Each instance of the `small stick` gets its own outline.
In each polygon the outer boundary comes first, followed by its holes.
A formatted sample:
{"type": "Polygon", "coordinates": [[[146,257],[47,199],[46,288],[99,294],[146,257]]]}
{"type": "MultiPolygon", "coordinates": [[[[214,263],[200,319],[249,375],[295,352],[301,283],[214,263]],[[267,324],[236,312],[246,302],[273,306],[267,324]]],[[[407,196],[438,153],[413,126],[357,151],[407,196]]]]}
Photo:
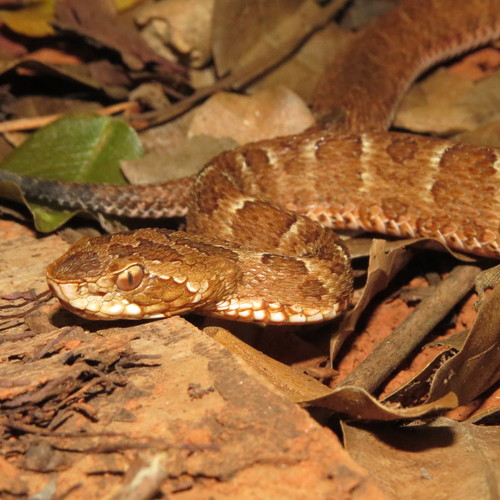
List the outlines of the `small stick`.
{"type": "Polygon", "coordinates": [[[373,393],[422,341],[427,335],[469,291],[474,285],[475,279],[481,270],[478,266],[466,265],[461,265],[454,268],[448,276],[436,288],[434,293],[420,303],[409,317],[404,320],[385,340],[381,342],[363,362],[338,385],[340,386],[355,386],[373,393]]]}
{"type": "MultiPolygon", "coordinates": [[[[61,114],[53,114],[51,115],[47,115],[29,118],[23,118],[0,122],[0,133],[36,129],[42,127],[51,123],[65,115],[61,114]]],[[[97,110],[96,113],[102,115],[110,115],[125,111],[133,111],[137,106],[137,102],[125,102],[119,103],[97,110]]]]}

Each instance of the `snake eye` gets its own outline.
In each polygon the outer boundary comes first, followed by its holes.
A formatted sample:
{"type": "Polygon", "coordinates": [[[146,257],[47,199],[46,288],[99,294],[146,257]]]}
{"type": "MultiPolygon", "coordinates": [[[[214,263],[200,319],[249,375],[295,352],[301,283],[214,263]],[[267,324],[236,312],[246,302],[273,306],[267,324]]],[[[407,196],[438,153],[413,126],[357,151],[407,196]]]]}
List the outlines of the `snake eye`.
{"type": "Polygon", "coordinates": [[[124,291],[128,291],[132,290],[136,288],[141,284],[144,274],[142,267],[138,265],[134,265],[122,272],[118,275],[116,281],[116,285],[119,289],[124,291]]]}

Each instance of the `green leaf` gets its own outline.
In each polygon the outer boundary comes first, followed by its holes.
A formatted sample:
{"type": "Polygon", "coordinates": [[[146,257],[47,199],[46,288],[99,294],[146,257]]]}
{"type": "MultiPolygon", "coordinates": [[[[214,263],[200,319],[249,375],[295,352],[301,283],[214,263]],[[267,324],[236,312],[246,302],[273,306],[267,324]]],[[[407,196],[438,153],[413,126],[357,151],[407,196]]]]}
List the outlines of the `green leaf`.
{"type": "MultiPolygon", "coordinates": [[[[140,141],[134,129],[121,121],[108,117],[96,115],[75,115],[62,118],[36,132],[2,162],[0,167],[21,175],[64,181],[124,184],[126,181],[120,169],[120,160],[139,158],[143,153],[140,141]]],[[[56,229],[78,212],[60,211],[46,208],[40,205],[26,202],[34,217],[36,227],[39,231],[48,232],[56,229]]]]}

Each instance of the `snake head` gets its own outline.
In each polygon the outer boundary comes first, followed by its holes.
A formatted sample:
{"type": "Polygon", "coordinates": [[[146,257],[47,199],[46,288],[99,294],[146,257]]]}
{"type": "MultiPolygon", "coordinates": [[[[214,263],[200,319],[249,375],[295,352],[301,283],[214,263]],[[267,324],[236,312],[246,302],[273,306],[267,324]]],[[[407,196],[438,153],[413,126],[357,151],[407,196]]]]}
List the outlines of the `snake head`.
{"type": "Polygon", "coordinates": [[[83,239],[74,244],[66,253],[48,266],[46,272],[49,288],[65,308],[84,318],[108,320],[121,319],[141,319],[167,317],[203,308],[215,300],[218,294],[225,291],[238,271],[229,256],[211,255],[205,249],[209,246],[202,237],[194,241],[191,234],[188,243],[184,233],[157,229],[144,229],[136,231],[120,233],[91,239],[83,239]]]}

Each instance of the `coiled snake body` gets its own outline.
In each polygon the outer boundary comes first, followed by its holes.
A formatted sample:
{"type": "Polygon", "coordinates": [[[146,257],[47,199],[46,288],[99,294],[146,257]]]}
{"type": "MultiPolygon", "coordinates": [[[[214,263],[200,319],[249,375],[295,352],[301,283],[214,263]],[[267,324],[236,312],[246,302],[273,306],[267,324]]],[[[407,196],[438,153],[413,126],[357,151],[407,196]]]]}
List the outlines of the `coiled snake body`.
{"type": "Polygon", "coordinates": [[[187,233],[150,228],[77,242],[68,252],[46,269],[49,286],[65,307],[85,317],[105,319],[163,317],[190,311],[244,321],[275,324],[316,322],[334,317],[348,306],[352,291],[352,273],[346,249],[336,234],[328,228],[357,228],[405,237],[434,237],[455,249],[500,259],[500,151],[405,134],[377,132],[387,127],[401,95],[415,75],[437,60],[499,36],[500,0],[477,0],[461,3],[444,0],[406,0],[395,10],[369,27],[351,46],[336,65],[334,83],[330,72],[318,90],[319,99],[314,107],[319,115],[337,121],[327,128],[253,144],[223,154],[211,161],[195,179],[185,179],[156,186],[129,187],[93,187],[90,199],[87,186],[74,185],[68,196],[68,185],[25,178],[21,187],[35,198],[57,200],[59,206],[80,206],[120,215],[151,217],[187,214],[187,233]],[[381,64],[380,50],[395,67],[381,64]],[[372,88],[373,104],[363,103],[372,88]],[[376,81],[383,69],[386,84],[376,81]],[[353,54],[360,54],[361,61],[353,61],[353,54]]]}

